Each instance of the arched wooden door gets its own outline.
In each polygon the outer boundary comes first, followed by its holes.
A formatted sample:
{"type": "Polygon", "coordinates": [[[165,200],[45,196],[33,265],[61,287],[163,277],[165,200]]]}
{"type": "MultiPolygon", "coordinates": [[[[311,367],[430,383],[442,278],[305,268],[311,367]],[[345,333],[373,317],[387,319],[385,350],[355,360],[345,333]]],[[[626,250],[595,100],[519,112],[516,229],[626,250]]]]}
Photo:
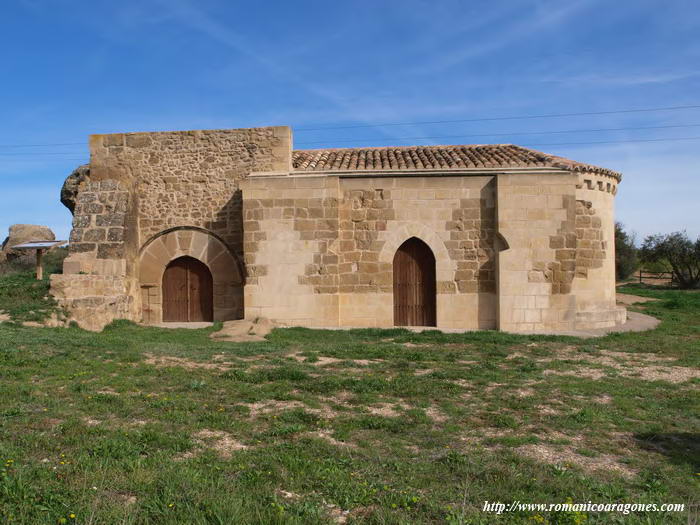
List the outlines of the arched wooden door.
{"type": "Polygon", "coordinates": [[[398,249],[393,260],[394,325],[399,326],[436,326],[436,261],[431,249],[420,239],[413,237],[403,243],[398,249]]]}
{"type": "Polygon", "coordinates": [[[213,321],[213,283],[211,273],[206,265],[195,258],[184,256],[171,261],[167,266],[163,276],[162,286],[163,298],[163,322],[190,322],[213,321]]]}

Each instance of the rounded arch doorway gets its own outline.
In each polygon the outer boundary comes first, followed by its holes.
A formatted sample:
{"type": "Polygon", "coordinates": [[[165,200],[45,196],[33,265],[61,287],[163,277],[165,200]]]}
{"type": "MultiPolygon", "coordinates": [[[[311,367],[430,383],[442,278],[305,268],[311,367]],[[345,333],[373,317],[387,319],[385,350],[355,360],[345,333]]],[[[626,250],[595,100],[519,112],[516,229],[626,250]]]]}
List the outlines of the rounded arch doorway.
{"type": "Polygon", "coordinates": [[[436,326],[436,259],[431,249],[426,243],[415,237],[411,237],[398,247],[393,260],[393,280],[394,322],[395,326],[436,326]]]}
{"type": "Polygon", "coordinates": [[[190,256],[182,256],[171,261],[167,266],[163,275],[162,284],[162,294],[163,322],[213,322],[213,280],[210,270],[204,263],[190,256]]]}

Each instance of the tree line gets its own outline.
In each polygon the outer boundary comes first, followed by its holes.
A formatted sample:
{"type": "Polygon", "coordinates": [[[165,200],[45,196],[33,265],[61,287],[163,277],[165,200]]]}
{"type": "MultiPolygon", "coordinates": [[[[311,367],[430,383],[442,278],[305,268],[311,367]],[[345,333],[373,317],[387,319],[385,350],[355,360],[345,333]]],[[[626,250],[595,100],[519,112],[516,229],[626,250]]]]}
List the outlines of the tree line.
{"type": "Polygon", "coordinates": [[[653,271],[668,272],[673,275],[673,279],[681,289],[694,289],[700,287],[700,237],[694,241],[690,239],[685,231],[662,234],[649,235],[643,241],[640,247],[637,247],[634,234],[627,232],[622,223],[616,222],[615,227],[615,247],[616,279],[621,280],[628,279],[634,272],[641,268],[653,271]]]}

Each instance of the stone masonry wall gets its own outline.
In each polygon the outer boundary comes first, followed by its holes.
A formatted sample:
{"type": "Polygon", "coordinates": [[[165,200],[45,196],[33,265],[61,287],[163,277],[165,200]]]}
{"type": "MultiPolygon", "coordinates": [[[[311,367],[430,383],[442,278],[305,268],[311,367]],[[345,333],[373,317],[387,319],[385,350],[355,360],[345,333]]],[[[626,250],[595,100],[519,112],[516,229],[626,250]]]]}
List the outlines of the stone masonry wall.
{"type": "Polygon", "coordinates": [[[374,177],[348,178],[327,176],[255,177],[243,183],[245,258],[248,275],[246,290],[246,315],[260,315],[307,325],[393,326],[393,257],[400,244],[413,235],[427,242],[436,256],[439,325],[447,327],[494,328],[496,320],[495,277],[495,205],[493,177],[374,177]],[[302,304],[307,304],[319,314],[304,316],[302,304]],[[285,294],[294,298],[295,308],[280,295],[285,294]],[[268,256],[275,249],[277,256],[268,256]]]}
{"type": "Polygon", "coordinates": [[[624,310],[615,307],[614,253],[608,240],[613,238],[613,195],[616,187],[612,177],[593,177],[589,174],[553,174],[498,176],[498,201],[499,231],[510,245],[510,249],[500,253],[498,266],[500,297],[500,329],[519,331],[566,330],[609,327],[624,320],[624,310]],[[582,182],[579,177],[610,179],[582,182]]]}
{"type": "Polygon", "coordinates": [[[73,227],[70,236],[69,253],[74,254],[83,254],[83,259],[90,255],[97,259],[120,259],[125,257],[125,231],[127,227],[126,218],[131,196],[127,183],[120,183],[113,180],[88,182],[78,195],[74,212],[73,227]]]}
{"type": "Polygon", "coordinates": [[[557,233],[549,236],[549,247],[554,250],[554,260],[535,260],[532,265],[532,269],[528,274],[528,282],[546,282],[552,284],[551,294],[571,294],[573,278],[587,278],[589,268],[600,268],[606,256],[607,241],[603,241],[602,223],[590,201],[576,200],[571,196],[565,195],[562,200],[566,213],[566,219],[562,221],[557,233]]]}
{"type": "Polygon", "coordinates": [[[237,185],[252,172],[289,173],[291,158],[291,135],[288,127],[246,129],[95,135],[90,138],[91,158],[90,166],[91,180],[78,195],[70,247],[71,254],[64,263],[64,275],[52,280],[52,293],[86,329],[100,329],[115,318],[142,320],[138,251],[148,241],[173,229],[186,227],[204,229],[222,240],[229,251],[241,260],[243,252],[241,194],[237,185]]]}
{"type": "Polygon", "coordinates": [[[581,328],[606,328],[626,321],[626,310],[616,305],[614,228],[614,201],[618,182],[615,178],[593,173],[581,172],[576,191],[577,206],[576,225],[577,244],[576,275],[572,283],[572,293],[576,298],[576,327],[581,328]]]}
{"type": "Polygon", "coordinates": [[[91,176],[93,180],[108,179],[135,179],[135,192],[139,195],[139,246],[155,235],[171,228],[184,226],[199,227],[212,232],[225,241],[234,254],[242,255],[242,224],[241,195],[238,184],[252,172],[286,172],[290,169],[291,137],[289,127],[264,128],[99,135],[91,137],[91,176]]]}

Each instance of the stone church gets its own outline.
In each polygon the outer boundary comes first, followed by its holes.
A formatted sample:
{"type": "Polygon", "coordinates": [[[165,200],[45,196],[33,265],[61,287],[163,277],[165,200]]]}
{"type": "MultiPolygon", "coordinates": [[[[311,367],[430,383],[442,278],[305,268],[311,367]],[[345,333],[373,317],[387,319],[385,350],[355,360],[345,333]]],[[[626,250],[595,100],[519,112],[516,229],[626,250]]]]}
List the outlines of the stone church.
{"type": "Polygon", "coordinates": [[[620,173],[513,145],[469,145],[293,150],[291,129],[285,126],[245,129],[91,135],[89,163],[68,177],[61,198],[75,213],[64,274],[51,276],[52,294],[81,326],[97,331],[116,318],[151,324],[265,317],[284,325],[316,327],[368,327],[427,326],[442,329],[497,329],[517,332],[567,330],[610,327],[625,320],[625,311],[615,304],[614,199],[621,177],[620,173]]]}

